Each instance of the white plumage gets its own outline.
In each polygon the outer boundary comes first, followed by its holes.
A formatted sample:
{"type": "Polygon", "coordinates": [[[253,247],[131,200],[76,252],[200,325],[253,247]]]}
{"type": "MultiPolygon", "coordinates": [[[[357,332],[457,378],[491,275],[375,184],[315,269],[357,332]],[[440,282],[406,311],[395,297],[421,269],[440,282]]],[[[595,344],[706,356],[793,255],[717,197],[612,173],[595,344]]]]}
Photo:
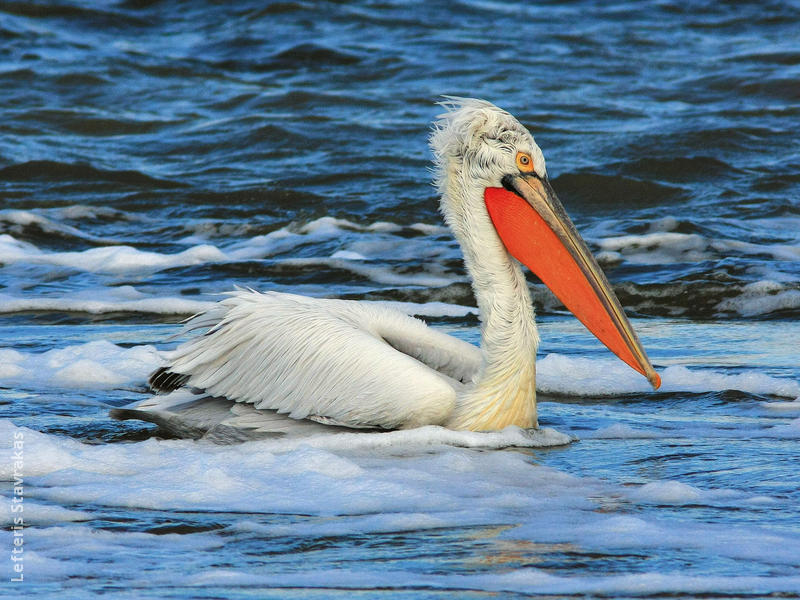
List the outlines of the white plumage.
{"type": "Polygon", "coordinates": [[[481,314],[481,349],[430,328],[421,321],[379,304],[240,290],[186,324],[189,330],[206,329],[173,351],[168,365],[150,377],[153,388],[169,391],[184,387],[199,393],[195,396],[182,389],[114,414],[120,418],[145,418],[179,434],[192,435],[221,426],[284,433],[322,424],[358,428],[396,429],[434,424],[456,429],[491,430],[513,425],[536,428],[535,361],[538,340],[530,294],[519,264],[509,253],[488,212],[485,193],[510,187],[510,176],[549,188],[543,155],[528,131],[510,114],[485,101],[453,98],[444,103],[448,111],[436,121],[430,140],[436,163],[436,183],[441,195],[441,211],[461,246],[481,314]],[[256,410],[231,408],[233,402],[253,406],[256,410]],[[286,423],[296,419],[298,429],[286,423]]]}
{"type": "Polygon", "coordinates": [[[189,329],[211,327],[205,336],[198,336],[178,348],[170,358],[170,371],[191,375],[188,384],[207,393],[286,414],[295,419],[305,418],[352,427],[408,428],[428,424],[442,424],[453,411],[457,393],[477,372],[481,362],[480,351],[470,344],[431,329],[421,321],[379,304],[239,290],[208,312],[187,323],[189,329]],[[386,385],[388,373],[404,385],[386,385]]]}

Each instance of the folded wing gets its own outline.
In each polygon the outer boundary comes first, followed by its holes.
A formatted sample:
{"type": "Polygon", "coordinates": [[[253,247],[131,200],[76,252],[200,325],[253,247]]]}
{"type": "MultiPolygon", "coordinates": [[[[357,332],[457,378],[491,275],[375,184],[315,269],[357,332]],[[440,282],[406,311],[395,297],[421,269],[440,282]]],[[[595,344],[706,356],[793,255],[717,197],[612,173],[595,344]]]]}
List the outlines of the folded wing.
{"type": "Polygon", "coordinates": [[[150,378],[154,388],[167,381],[167,390],[182,385],[200,389],[211,395],[253,404],[256,408],[273,410],[296,419],[308,419],[352,427],[404,428],[443,422],[454,409],[457,388],[471,382],[481,365],[481,353],[477,347],[432,329],[419,320],[379,304],[303,297],[286,294],[237,291],[206,313],[202,313],[187,323],[187,329],[209,329],[175,349],[168,367],[159,370],[150,378]]]}

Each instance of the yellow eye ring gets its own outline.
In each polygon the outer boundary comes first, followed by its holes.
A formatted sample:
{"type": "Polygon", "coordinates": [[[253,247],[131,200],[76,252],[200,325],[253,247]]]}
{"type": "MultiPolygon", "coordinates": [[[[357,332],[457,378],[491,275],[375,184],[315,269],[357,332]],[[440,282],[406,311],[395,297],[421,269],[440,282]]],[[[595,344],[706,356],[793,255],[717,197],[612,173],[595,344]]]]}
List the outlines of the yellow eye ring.
{"type": "Polygon", "coordinates": [[[522,152],[518,152],[516,156],[516,164],[520,171],[524,173],[529,173],[534,171],[534,167],[532,158],[529,154],[522,152]]]}

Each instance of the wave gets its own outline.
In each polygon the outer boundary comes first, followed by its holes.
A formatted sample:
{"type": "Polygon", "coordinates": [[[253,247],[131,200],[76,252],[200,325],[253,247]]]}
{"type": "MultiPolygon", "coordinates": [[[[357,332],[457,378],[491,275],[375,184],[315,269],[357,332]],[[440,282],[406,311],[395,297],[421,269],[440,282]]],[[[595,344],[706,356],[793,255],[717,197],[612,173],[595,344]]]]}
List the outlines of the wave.
{"type": "MultiPolygon", "coordinates": [[[[772,280],[760,280],[752,282],[715,281],[712,275],[707,280],[641,284],[622,281],[613,284],[613,288],[627,312],[632,315],[647,317],[665,317],[689,319],[722,319],[735,318],[792,319],[800,315],[800,283],[783,283],[772,280]]],[[[394,288],[346,294],[348,298],[384,299],[419,303],[432,302],[443,302],[466,306],[475,306],[474,294],[467,280],[456,275],[456,281],[436,288],[394,288]]],[[[538,315],[566,314],[567,310],[559,300],[542,284],[533,281],[529,287],[538,315]]]]}
{"type": "Polygon", "coordinates": [[[101,169],[88,164],[67,163],[48,160],[33,160],[0,168],[0,178],[10,181],[24,181],[28,182],[32,180],[101,182],[116,183],[138,188],[161,188],[170,189],[186,187],[182,182],[156,178],[136,170],[117,170],[101,169]]]}
{"type": "MultiPolygon", "coordinates": [[[[779,319],[794,318],[800,313],[800,283],[780,283],[773,280],[761,280],[749,283],[730,281],[714,281],[712,276],[710,281],[684,281],[672,283],[643,285],[628,283],[622,283],[614,286],[622,304],[629,310],[641,315],[690,318],[758,317],[779,319]]],[[[538,291],[544,305],[552,310],[561,305],[544,289],[540,287],[538,291]]]]}
{"type": "Polygon", "coordinates": [[[130,246],[109,246],[81,251],[63,252],[45,252],[31,243],[19,241],[7,234],[0,234],[0,264],[12,264],[19,263],[58,266],[97,273],[120,274],[145,273],[157,271],[177,266],[223,261],[228,258],[216,246],[209,245],[196,246],[175,254],[165,254],[139,250],[130,246]]]}
{"type": "Polygon", "coordinates": [[[131,286],[116,286],[111,288],[87,290],[70,294],[63,294],[56,297],[48,296],[33,297],[29,296],[13,296],[9,294],[0,293],[0,314],[35,312],[84,313],[93,315],[118,314],[192,315],[213,307],[214,302],[177,297],[152,296],[140,292],[131,286]]]}
{"type": "Polygon", "coordinates": [[[271,66],[292,69],[300,67],[338,66],[353,65],[361,62],[361,58],[355,54],[313,43],[303,43],[285,49],[275,53],[270,58],[271,66]]]}
{"type": "Polygon", "coordinates": [[[567,206],[579,208],[583,212],[590,213],[600,210],[624,211],[632,208],[639,209],[643,207],[676,202],[687,196],[687,191],[682,188],[652,181],[618,175],[609,175],[584,172],[568,173],[560,175],[553,180],[553,185],[561,198],[568,199],[567,206]]]}
{"type": "MultiPolygon", "coordinates": [[[[162,120],[151,118],[146,119],[130,117],[124,118],[113,113],[75,109],[32,109],[16,115],[19,123],[30,123],[32,128],[46,128],[52,131],[87,136],[108,137],[128,135],[154,134],[166,128],[180,124],[179,120],[162,120]]],[[[86,86],[107,83],[96,77],[90,77],[84,74],[75,74],[67,73],[58,78],[58,82],[66,87],[75,85],[86,86]]],[[[49,170],[51,174],[57,170],[51,164],[48,169],[40,164],[37,169],[33,164],[25,168],[31,173],[49,170]]],[[[67,171],[62,166],[57,173],[63,178],[67,171]]],[[[80,173],[82,179],[86,178],[86,173],[80,173]]]]}
{"type": "MultiPolygon", "coordinates": [[[[120,241],[86,233],[77,228],[29,211],[8,209],[0,210],[0,234],[5,233],[13,234],[18,239],[46,244],[51,244],[55,242],[64,243],[87,242],[99,245],[106,245],[118,243],[120,241]]],[[[100,210],[73,206],[72,211],[66,210],[60,211],[62,217],[81,218],[96,217],[104,213],[100,210]]],[[[0,253],[0,262],[4,261],[4,256],[0,253]]],[[[110,211],[112,215],[115,211],[110,211]]]]}
{"type": "MultiPolygon", "coordinates": [[[[294,224],[227,245],[224,249],[204,242],[209,229],[203,224],[185,226],[196,233],[180,240],[182,245],[192,245],[188,249],[172,254],[140,250],[131,246],[110,246],[85,250],[81,252],[45,252],[33,244],[21,241],[8,234],[0,234],[0,261],[6,264],[25,263],[72,267],[79,270],[102,273],[146,273],[181,266],[232,261],[244,261],[295,252],[304,246],[321,245],[333,240],[337,240],[351,232],[363,232],[376,235],[370,241],[353,240],[349,251],[332,253],[328,256],[286,259],[288,265],[293,260],[299,265],[309,261],[337,263],[357,272],[363,270],[357,263],[367,259],[409,261],[440,256],[450,250],[422,238],[442,231],[437,227],[419,224],[404,227],[383,221],[365,225],[325,216],[298,226],[294,224]],[[402,246],[398,246],[397,239],[386,241],[385,235],[403,238],[402,246]]],[[[63,226],[31,213],[20,211],[5,212],[5,220],[13,225],[33,224],[84,239],[107,243],[105,239],[86,236],[69,226],[63,226]]],[[[396,280],[402,281],[402,276],[397,273],[396,280]]],[[[413,284],[415,277],[411,275],[408,279],[413,284]]],[[[430,282],[422,285],[437,285],[430,282]]],[[[4,219],[0,212],[0,223],[4,219]]]]}
{"type": "Polygon", "coordinates": [[[150,21],[138,17],[127,12],[106,10],[84,7],[79,5],[55,3],[42,3],[32,4],[12,2],[3,2],[0,6],[0,12],[16,16],[34,18],[43,21],[50,19],[71,19],[76,22],[103,28],[124,29],[129,27],[144,28],[150,25],[150,21]]]}
{"type": "MultiPolygon", "coordinates": [[[[244,58],[242,54],[236,54],[236,58],[223,58],[203,61],[204,64],[216,70],[250,73],[269,73],[285,71],[295,71],[303,69],[315,70],[342,67],[352,67],[362,62],[362,58],[356,54],[314,43],[302,43],[275,52],[261,59],[244,58]]],[[[261,46],[262,40],[243,37],[231,39],[228,43],[229,47],[236,47],[261,46]]],[[[177,75],[188,75],[188,73],[178,71],[171,73],[177,75]]]]}
{"type": "Polygon", "coordinates": [[[738,294],[726,298],[720,301],[716,307],[720,314],[732,314],[747,317],[770,315],[778,316],[793,317],[800,313],[800,285],[791,286],[773,281],[766,280],[755,282],[742,286],[738,294]]]}
{"type": "MultiPolygon", "coordinates": [[[[440,225],[421,223],[405,225],[384,221],[361,223],[347,219],[323,216],[307,221],[295,221],[277,229],[273,224],[268,233],[237,241],[236,237],[267,226],[235,221],[227,222],[219,220],[232,215],[224,210],[218,219],[197,221],[185,220],[178,225],[181,231],[190,235],[180,240],[183,245],[202,243],[213,237],[235,238],[226,248],[232,259],[245,259],[282,253],[303,245],[320,243],[356,232],[366,235],[347,237],[347,246],[339,257],[359,255],[365,259],[388,258],[407,260],[459,256],[449,230],[440,225]],[[414,238],[426,237],[439,238],[443,236],[445,240],[435,239],[421,245],[414,242],[414,238]]],[[[633,265],[667,265],[725,259],[734,256],[768,257],[777,261],[800,261],[800,245],[788,243],[749,242],[703,234],[691,224],[668,218],[663,218],[651,224],[652,231],[622,235],[608,235],[610,227],[606,222],[594,224],[590,231],[603,235],[587,238],[599,247],[598,260],[610,264],[627,263],[633,265]]],[[[7,231],[15,232],[12,227],[36,226],[50,233],[67,233],[72,237],[103,243],[109,241],[29,211],[17,210],[1,210],[0,223],[6,223],[7,231]]],[[[63,219],[106,218],[142,220],[140,216],[104,207],[88,207],[78,205],[43,211],[63,219]]],[[[797,219],[786,218],[757,219],[759,226],[791,231],[797,219]]],[[[270,192],[262,200],[272,202],[280,199],[281,194],[270,192]]],[[[286,206],[296,205],[298,198],[290,193],[285,200],[286,206]]],[[[242,200],[260,200],[251,192],[241,192],[242,200]]],[[[216,198],[203,196],[197,199],[202,202],[214,202],[216,198]]],[[[171,224],[169,230],[174,235],[175,227],[171,224]]],[[[230,193],[219,197],[230,199],[230,193]]]]}
{"type": "MultiPolygon", "coordinates": [[[[153,219],[139,213],[128,212],[107,206],[102,205],[96,206],[84,204],[74,204],[63,206],[47,208],[30,214],[37,214],[41,212],[56,220],[58,225],[62,221],[75,221],[85,224],[93,221],[100,222],[112,222],[116,221],[125,222],[149,222],[153,219]]],[[[81,232],[82,236],[88,235],[81,232]]]]}
{"type": "MultiPolygon", "coordinates": [[[[182,316],[193,315],[212,308],[217,301],[202,300],[180,297],[148,295],[128,285],[94,290],[87,290],[56,296],[16,296],[0,293],[0,314],[35,312],[81,313],[96,315],[109,314],[131,314],[178,315],[182,316]]],[[[454,318],[477,314],[477,308],[438,301],[419,303],[403,301],[381,300],[362,300],[366,302],[374,302],[413,316],[436,318],[454,318]]]]}
{"type": "Polygon", "coordinates": [[[630,176],[651,178],[667,181],[694,181],[701,177],[705,179],[727,176],[740,172],[734,166],[718,158],[700,155],[694,156],[680,156],[664,158],[660,157],[644,157],[624,162],[614,163],[610,167],[619,169],[630,176]]]}
{"type": "MultiPolygon", "coordinates": [[[[37,73],[31,68],[14,68],[3,71],[0,71],[0,80],[8,84],[16,83],[21,84],[29,83],[37,79],[37,73]]],[[[8,35],[8,30],[0,29],[4,36],[8,35]]],[[[16,32],[11,32],[11,37],[15,36],[16,32]]],[[[7,36],[5,39],[9,39],[7,36]]]]}
{"type": "Polygon", "coordinates": [[[774,260],[787,261],[800,261],[800,245],[765,243],[761,244],[739,240],[704,237],[698,234],[691,234],[669,231],[660,231],[636,235],[628,235],[604,238],[596,241],[601,249],[601,254],[597,257],[607,262],[619,262],[623,260],[633,264],[668,264],[717,260],[737,255],[752,256],[768,256],[774,260]]]}
{"type": "MultiPolygon", "coordinates": [[[[163,273],[155,282],[191,288],[200,284],[213,293],[225,290],[208,287],[221,280],[264,288],[279,286],[299,292],[309,286],[334,285],[337,294],[350,298],[401,301],[417,303],[442,302],[472,307],[476,304],[456,244],[445,227],[420,223],[405,226],[385,221],[362,223],[327,216],[303,223],[291,223],[266,233],[231,241],[232,236],[255,232],[261,226],[235,222],[186,221],[180,229],[188,235],[171,243],[185,249],[170,253],[119,245],[114,238],[89,235],[74,226],[28,211],[0,210],[0,233],[0,246],[0,265],[42,265],[123,278],[163,273]],[[77,246],[100,246],[83,250],[49,251],[39,246],[55,242],[77,246]],[[208,242],[218,238],[228,241],[225,247],[208,242]]],[[[598,259],[620,280],[613,285],[626,309],[640,315],[698,318],[744,317],[789,318],[800,314],[800,284],[779,269],[792,269],[800,257],[800,246],[789,244],[759,244],[729,239],[712,239],[698,233],[656,231],[647,233],[595,238],[593,242],[600,248],[598,259]],[[743,262],[731,262],[738,254],[743,262]],[[772,262],[760,260],[767,255],[772,262]]],[[[72,206],[47,212],[62,219],[132,220],[137,216],[109,209],[72,206]]],[[[532,277],[532,295],[540,313],[546,314],[565,310],[550,292],[532,277]]],[[[26,276],[34,281],[50,276],[29,271],[26,276]]],[[[147,223],[147,227],[159,229],[159,223],[147,223]]],[[[317,289],[311,294],[329,293],[317,289]]],[[[42,308],[49,300],[40,300],[42,308]]]]}

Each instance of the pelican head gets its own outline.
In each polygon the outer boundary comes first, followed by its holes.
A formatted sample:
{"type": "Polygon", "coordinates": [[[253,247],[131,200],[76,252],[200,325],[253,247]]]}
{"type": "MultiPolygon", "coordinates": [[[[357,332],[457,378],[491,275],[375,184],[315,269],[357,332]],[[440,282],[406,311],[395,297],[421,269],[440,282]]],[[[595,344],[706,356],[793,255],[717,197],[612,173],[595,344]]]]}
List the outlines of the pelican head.
{"type": "MultiPolygon", "coordinates": [[[[660,381],[609,283],[558,199],[548,179],[544,157],[530,132],[509,113],[486,101],[448,97],[442,104],[447,110],[435,123],[429,142],[435,158],[435,182],[441,194],[441,211],[462,247],[481,314],[485,367],[482,382],[515,381],[510,371],[531,372],[512,384],[513,389],[532,387],[534,378],[533,357],[529,362],[524,355],[536,352],[538,341],[528,290],[517,261],[527,266],[592,333],[622,360],[641,373],[657,388],[660,381]]],[[[509,390],[496,391],[497,396],[509,397],[509,390]]],[[[507,407],[497,414],[515,412],[507,407]]]]}
{"type": "MultiPolygon", "coordinates": [[[[503,174],[516,174],[522,167],[525,172],[534,173],[543,179],[547,176],[544,156],[528,130],[511,114],[484,100],[450,97],[439,105],[449,110],[438,117],[430,137],[430,145],[435,158],[437,186],[444,199],[453,200],[448,194],[450,185],[460,185],[464,183],[464,178],[490,186],[501,187],[503,174]],[[530,164],[518,165],[517,154],[527,155],[531,160],[530,164]]],[[[441,208],[447,218],[451,215],[451,208],[446,201],[441,208]]]]}

